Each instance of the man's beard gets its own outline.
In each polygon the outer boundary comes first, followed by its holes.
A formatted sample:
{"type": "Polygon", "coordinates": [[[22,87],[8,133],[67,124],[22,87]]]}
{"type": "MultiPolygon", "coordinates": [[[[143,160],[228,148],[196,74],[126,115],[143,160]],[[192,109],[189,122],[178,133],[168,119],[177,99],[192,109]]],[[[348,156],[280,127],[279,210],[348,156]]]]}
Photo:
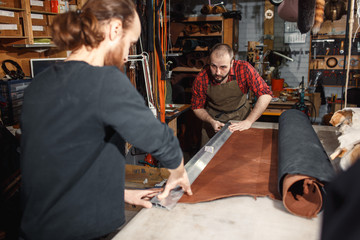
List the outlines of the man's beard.
{"type": "Polygon", "coordinates": [[[119,46],[115,48],[114,49],[113,51],[109,51],[105,56],[104,61],[104,65],[109,66],[115,66],[120,69],[119,70],[123,71],[124,70],[125,60],[124,62],[123,48],[119,46]]]}
{"type": "Polygon", "coordinates": [[[228,76],[230,72],[230,69],[227,74],[224,76],[220,76],[221,78],[219,81],[216,77],[220,75],[214,75],[213,73],[213,77],[215,81],[215,82],[220,83],[227,77],[228,77],[228,76]]]}

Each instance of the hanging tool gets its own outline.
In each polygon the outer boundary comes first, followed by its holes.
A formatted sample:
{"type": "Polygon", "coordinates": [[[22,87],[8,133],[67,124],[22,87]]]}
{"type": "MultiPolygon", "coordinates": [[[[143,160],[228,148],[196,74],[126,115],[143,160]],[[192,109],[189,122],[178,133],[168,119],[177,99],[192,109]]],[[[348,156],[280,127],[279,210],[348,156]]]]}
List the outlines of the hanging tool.
{"type": "MultiPolygon", "coordinates": [[[[128,57],[128,61],[132,63],[138,61],[140,61],[142,64],[145,82],[147,96],[147,100],[148,106],[153,113],[156,118],[157,116],[157,114],[155,106],[155,102],[153,97],[152,84],[149,67],[148,53],[144,52],[142,54],[138,55],[129,55],[128,57]]],[[[134,65],[131,66],[135,67],[134,65]]]]}

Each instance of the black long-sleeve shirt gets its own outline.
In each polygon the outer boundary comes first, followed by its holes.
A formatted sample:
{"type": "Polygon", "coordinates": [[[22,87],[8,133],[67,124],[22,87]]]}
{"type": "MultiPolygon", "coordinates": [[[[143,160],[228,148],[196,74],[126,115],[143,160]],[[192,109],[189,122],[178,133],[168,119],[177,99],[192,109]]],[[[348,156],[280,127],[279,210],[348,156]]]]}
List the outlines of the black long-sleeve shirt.
{"type": "Polygon", "coordinates": [[[124,168],[125,164],[124,147],[126,141],[143,150],[150,153],[166,167],[172,169],[179,166],[182,156],[178,141],[174,136],[172,130],[155,118],[144,102],[142,97],[131,84],[127,77],[115,67],[95,67],[80,61],[69,61],[54,65],[37,76],[25,91],[21,120],[22,136],[22,155],[21,159],[23,216],[21,224],[21,236],[26,239],[89,239],[104,235],[116,229],[125,222],[124,211],[124,168]]]}

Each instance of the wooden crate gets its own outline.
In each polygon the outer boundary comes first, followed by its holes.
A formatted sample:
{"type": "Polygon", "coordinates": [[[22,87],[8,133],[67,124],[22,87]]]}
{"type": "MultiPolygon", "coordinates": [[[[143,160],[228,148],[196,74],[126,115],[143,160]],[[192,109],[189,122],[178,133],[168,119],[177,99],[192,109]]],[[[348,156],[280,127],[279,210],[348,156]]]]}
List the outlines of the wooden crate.
{"type": "Polygon", "coordinates": [[[51,26],[54,18],[57,16],[55,15],[47,15],[47,22],[48,26],[51,26]]]}
{"type": "Polygon", "coordinates": [[[10,11],[6,10],[0,10],[0,23],[4,23],[19,24],[19,12],[10,11]]]}
{"type": "Polygon", "coordinates": [[[22,28],[20,24],[0,24],[0,36],[22,36],[22,28]]]}
{"type": "Polygon", "coordinates": [[[1,0],[1,7],[17,8],[21,8],[21,1],[19,0],[1,0]]]}
{"type": "Polygon", "coordinates": [[[50,7],[50,0],[30,0],[30,6],[31,10],[37,11],[41,11],[50,12],[51,8],[50,7]]]}
{"type": "Polygon", "coordinates": [[[48,25],[47,15],[35,13],[31,13],[31,17],[32,25],[38,25],[43,26],[48,25]]]}
{"type": "Polygon", "coordinates": [[[33,36],[36,37],[43,37],[48,36],[50,35],[49,28],[47,25],[33,25],[32,28],[33,32],[33,36]]]}

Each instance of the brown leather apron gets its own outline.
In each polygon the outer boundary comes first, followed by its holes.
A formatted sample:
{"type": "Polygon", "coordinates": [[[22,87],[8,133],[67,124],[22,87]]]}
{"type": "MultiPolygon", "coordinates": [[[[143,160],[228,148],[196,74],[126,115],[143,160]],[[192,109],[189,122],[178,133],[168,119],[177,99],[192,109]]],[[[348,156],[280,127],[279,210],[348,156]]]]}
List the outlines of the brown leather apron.
{"type": "MultiPolygon", "coordinates": [[[[232,81],[222,84],[213,86],[210,84],[208,85],[207,94],[207,104],[205,109],[209,114],[214,119],[224,123],[228,122],[230,120],[243,120],[250,114],[251,106],[246,96],[239,87],[234,75],[232,81]]],[[[202,137],[201,146],[205,145],[209,139],[215,135],[215,132],[210,124],[206,122],[203,122],[202,129],[202,137]]]]}

